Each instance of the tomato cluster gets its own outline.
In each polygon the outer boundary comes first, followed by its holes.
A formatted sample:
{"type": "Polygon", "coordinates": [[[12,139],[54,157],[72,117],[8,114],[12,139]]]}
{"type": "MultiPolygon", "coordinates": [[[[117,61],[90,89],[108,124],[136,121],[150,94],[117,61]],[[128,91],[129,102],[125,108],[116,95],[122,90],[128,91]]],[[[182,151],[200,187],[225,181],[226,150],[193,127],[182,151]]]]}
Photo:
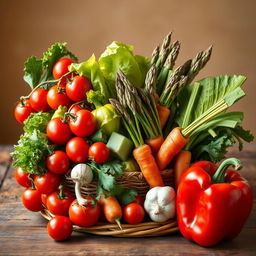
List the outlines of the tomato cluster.
{"type": "MultiPolygon", "coordinates": [[[[36,88],[16,106],[14,113],[18,122],[23,123],[28,117],[33,112],[57,110],[60,106],[70,108],[64,116],[54,118],[49,121],[46,128],[46,134],[49,140],[56,149],[45,159],[45,165],[48,171],[42,175],[33,175],[23,172],[21,168],[17,168],[15,172],[15,176],[18,183],[25,188],[22,194],[22,201],[25,207],[32,211],[40,211],[47,208],[55,217],[50,220],[47,227],[49,235],[56,240],[65,240],[72,234],[72,224],[78,225],[84,227],[95,225],[99,221],[101,210],[98,203],[93,204],[94,199],[90,196],[84,198],[89,202],[85,205],[80,205],[73,194],[69,190],[63,189],[61,184],[62,176],[68,172],[73,165],[80,163],[85,163],[88,159],[92,159],[99,165],[109,160],[110,152],[105,143],[97,142],[91,144],[87,141],[87,137],[91,135],[96,131],[97,123],[95,118],[89,108],[82,108],[86,101],[86,92],[92,88],[91,82],[85,77],[68,73],[68,67],[73,61],[68,58],[62,58],[54,65],[52,73],[53,77],[58,82],[48,90],[44,88],[36,88]]],[[[123,215],[124,219],[127,223],[134,224],[140,223],[144,218],[143,199],[138,196],[135,202],[123,207],[123,215]]]]}

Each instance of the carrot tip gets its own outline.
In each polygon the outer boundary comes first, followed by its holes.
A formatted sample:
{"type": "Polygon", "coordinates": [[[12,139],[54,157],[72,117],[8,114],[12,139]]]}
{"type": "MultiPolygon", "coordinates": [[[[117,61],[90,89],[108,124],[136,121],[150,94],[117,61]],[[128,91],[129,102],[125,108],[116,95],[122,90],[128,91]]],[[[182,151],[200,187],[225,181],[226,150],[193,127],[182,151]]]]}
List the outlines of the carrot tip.
{"type": "Polygon", "coordinates": [[[121,227],[120,219],[115,219],[115,221],[120,229],[121,231],[122,229],[122,225],[121,227]]]}

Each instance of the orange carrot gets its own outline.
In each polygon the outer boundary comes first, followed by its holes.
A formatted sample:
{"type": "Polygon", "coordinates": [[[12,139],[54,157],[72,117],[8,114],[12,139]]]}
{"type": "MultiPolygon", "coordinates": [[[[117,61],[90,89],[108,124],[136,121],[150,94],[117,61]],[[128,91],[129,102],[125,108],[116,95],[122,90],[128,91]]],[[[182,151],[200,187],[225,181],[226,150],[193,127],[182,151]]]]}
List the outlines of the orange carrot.
{"type": "Polygon", "coordinates": [[[160,121],[161,128],[163,128],[165,125],[170,115],[170,112],[169,108],[166,107],[159,104],[157,104],[157,109],[160,121]]]}
{"type": "Polygon", "coordinates": [[[159,136],[153,139],[148,139],[146,140],[146,144],[150,146],[153,153],[153,154],[157,153],[163,142],[164,141],[162,136],[160,134],[159,136]]]}
{"type": "Polygon", "coordinates": [[[182,148],[186,145],[189,139],[184,137],[181,132],[181,128],[179,127],[175,127],[169,134],[161,146],[156,156],[156,161],[160,170],[162,170],[167,167],[167,166],[172,160],[175,155],[180,152],[182,148]]]}
{"type": "Polygon", "coordinates": [[[178,187],[178,183],[179,185],[180,178],[183,172],[189,167],[191,159],[191,153],[190,151],[182,150],[176,156],[174,160],[174,174],[175,184],[176,190],[178,187]]]}
{"type": "Polygon", "coordinates": [[[108,222],[113,223],[117,223],[121,229],[120,223],[120,219],[122,218],[122,209],[118,201],[114,196],[106,197],[103,194],[100,198],[99,202],[103,210],[104,215],[108,222]]]}
{"type": "Polygon", "coordinates": [[[149,145],[145,144],[141,146],[140,146],[133,150],[133,155],[137,162],[142,172],[144,177],[151,188],[158,186],[164,186],[163,180],[161,176],[161,174],[157,165],[154,157],[153,157],[151,149],[149,145]]]}

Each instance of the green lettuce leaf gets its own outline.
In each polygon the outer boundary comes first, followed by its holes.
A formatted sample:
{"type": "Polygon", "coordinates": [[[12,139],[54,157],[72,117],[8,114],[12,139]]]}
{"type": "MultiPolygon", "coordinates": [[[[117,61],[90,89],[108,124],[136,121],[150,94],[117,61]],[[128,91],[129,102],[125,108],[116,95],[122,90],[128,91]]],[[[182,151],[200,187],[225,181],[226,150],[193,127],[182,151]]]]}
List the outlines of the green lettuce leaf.
{"type": "Polygon", "coordinates": [[[141,87],[145,84],[144,83],[145,75],[149,68],[149,60],[142,56],[135,56],[133,53],[133,46],[127,45],[121,42],[114,41],[113,43],[108,46],[99,59],[99,65],[108,86],[111,98],[116,98],[115,83],[116,75],[119,70],[123,71],[134,86],[141,87]]]}
{"type": "Polygon", "coordinates": [[[42,63],[45,70],[46,70],[44,78],[44,80],[48,80],[52,78],[52,70],[55,63],[61,58],[65,56],[68,56],[75,61],[77,61],[78,60],[76,56],[68,50],[67,49],[67,44],[66,42],[64,43],[56,43],[51,46],[45,53],[43,53],[42,63]]]}
{"type": "Polygon", "coordinates": [[[35,88],[35,87],[39,82],[43,72],[43,68],[42,61],[41,59],[38,59],[34,56],[32,56],[28,58],[24,64],[24,74],[23,78],[25,82],[27,82],[32,90],[35,88]]]}
{"type": "Polygon", "coordinates": [[[87,94],[87,98],[88,102],[93,103],[96,107],[104,105],[108,103],[108,99],[110,96],[107,85],[106,85],[104,77],[101,71],[98,63],[96,59],[94,54],[86,61],[78,64],[74,63],[69,66],[69,70],[77,72],[79,75],[87,77],[91,82],[93,86],[93,90],[90,90],[87,94]]]}

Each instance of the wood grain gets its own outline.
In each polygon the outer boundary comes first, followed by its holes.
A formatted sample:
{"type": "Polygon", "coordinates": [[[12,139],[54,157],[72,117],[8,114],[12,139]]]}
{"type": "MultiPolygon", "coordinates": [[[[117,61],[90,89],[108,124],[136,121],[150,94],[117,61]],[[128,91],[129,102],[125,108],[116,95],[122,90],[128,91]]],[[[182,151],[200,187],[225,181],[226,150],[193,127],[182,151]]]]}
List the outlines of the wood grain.
{"type": "MultiPolygon", "coordinates": [[[[240,235],[232,241],[224,241],[213,248],[204,248],[188,241],[179,234],[150,238],[117,238],[89,235],[75,232],[69,241],[62,242],[55,242],[48,236],[46,228],[47,221],[41,217],[38,213],[29,212],[23,207],[20,201],[20,196],[23,189],[17,185],[13,177],[13,168],[9,166],[9,160],[3,162],[1,166],[5,173],[3,183],[0,192],[0,255],[8,256],[11,255],[31,255],[35,256],[42,255],[81,255],[85,256],[94,255],[125,255],[134,255],[138,256],[147,255],[153,255],[157,256],[164,255],[256,255],[256,203],[255,199],[253,211],[249,219],[240,235]]],[[[241,172],[249,181],[254,188],[254,194],[256,197],[256,175],[255,171],[256,163],[256,145],[251,145],[246,147],[244,151],[240,153],[233,149],[228,154],[238,157],[243,161],[244,167],[241,172]]],[[[5,152],[10,152],[11,148],[6,146],[3,151],[1,146],[0,159],[5,152]]]]}

